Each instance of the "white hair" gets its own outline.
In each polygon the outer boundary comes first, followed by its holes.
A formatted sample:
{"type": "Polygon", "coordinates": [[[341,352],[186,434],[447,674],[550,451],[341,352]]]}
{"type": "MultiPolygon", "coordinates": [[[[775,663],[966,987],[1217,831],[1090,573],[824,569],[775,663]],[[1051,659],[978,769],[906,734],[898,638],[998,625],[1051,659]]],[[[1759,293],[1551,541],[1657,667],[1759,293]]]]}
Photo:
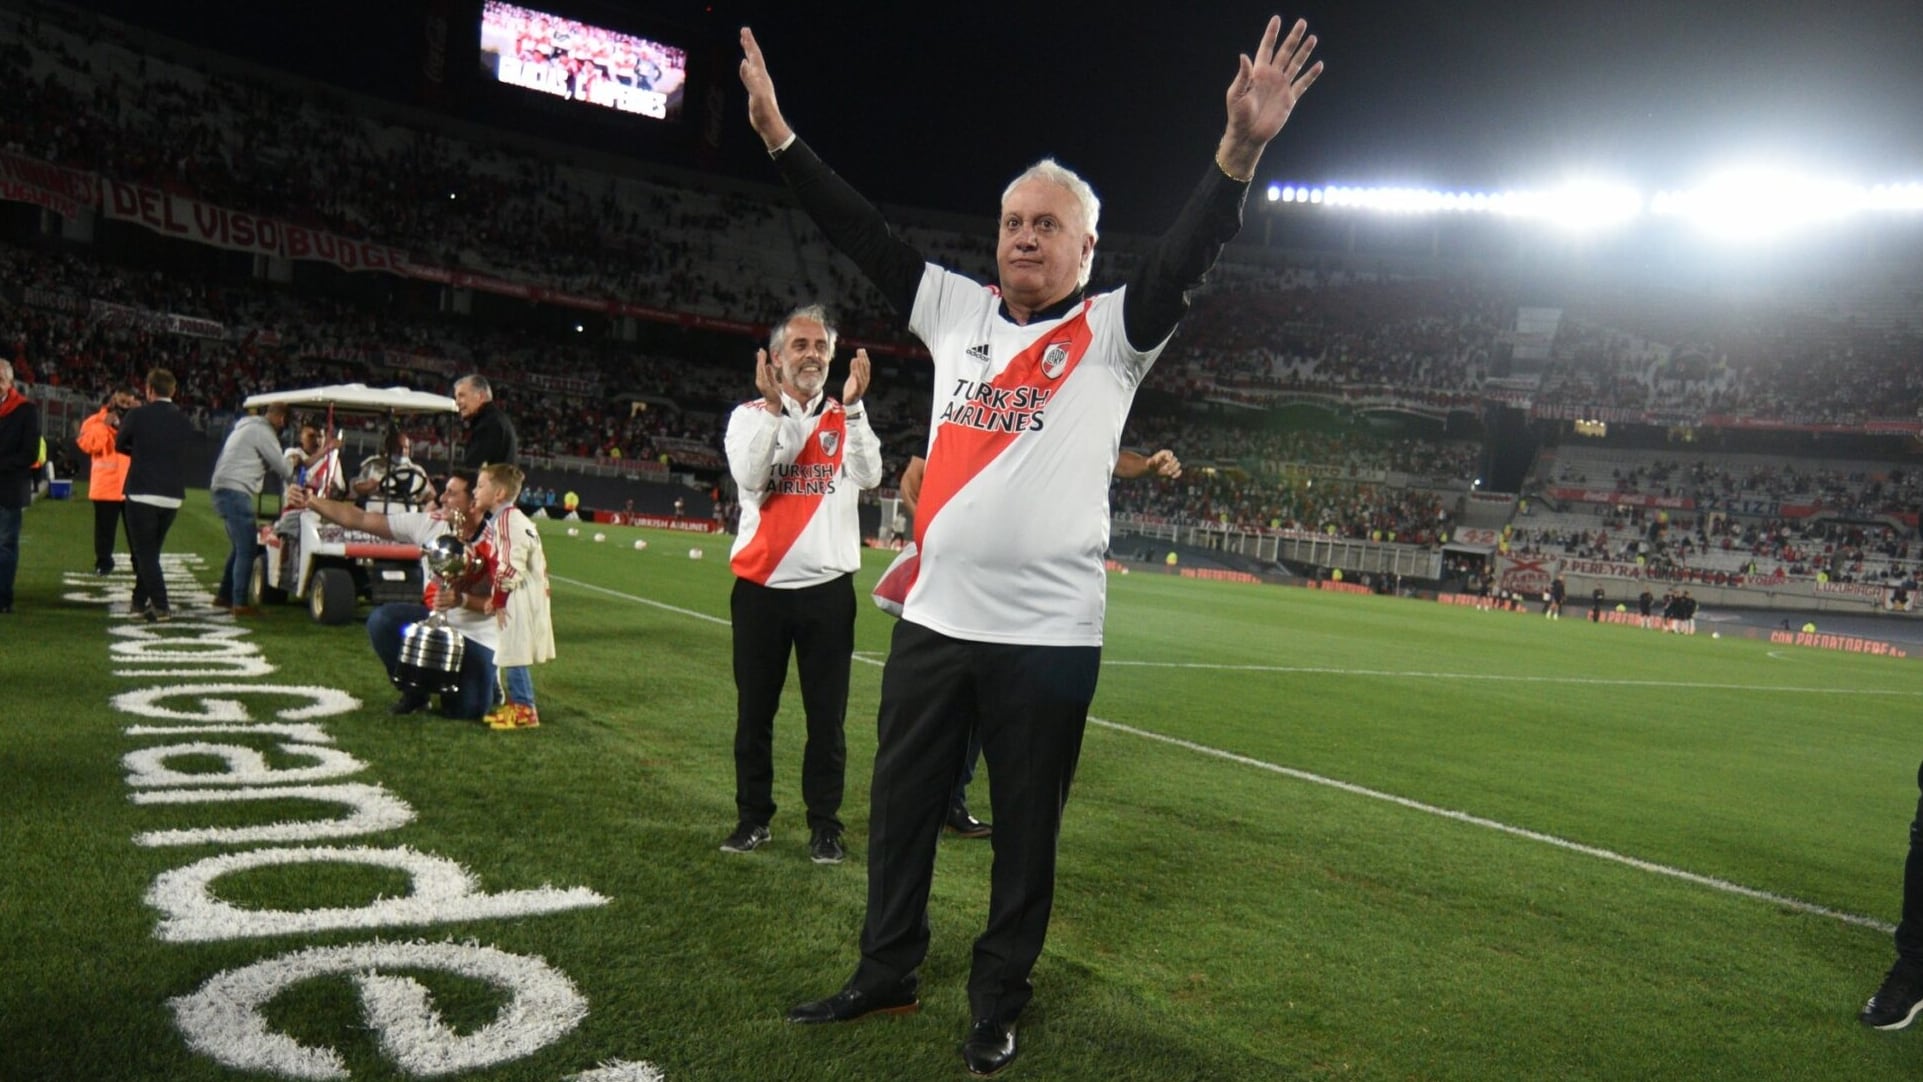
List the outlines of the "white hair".
{"type": "MultiPolygon", "coordinates": [[[[1029,167],[1009,183],[1002,195],[1002,204],[1006,204],[1018,186],[1032,180],[1040,180],[1057,185],[1069,193],[1076,201],[1082,212],[1082,224],[1091,239],[1098,238],[1100,200],[1090,185],[1076,173],[1051,158],[1044,158],[1029,167]]],[[[1082,260],[1078,280],[1078,287],[1086,287],[1092,270],[1092,250],[1082,260]]]]}
{"type": "Polygon", "coordinates": [[[817,303],[799,307],[793,310],[774,326],[769,341],[769,351],[771,356],[779,358],[789,336],[791,324],[798,319],[808,319],[819,323],[824,327],[828,356],[833,357],[838,337],[838,333],[823,305],[817,303]]]}

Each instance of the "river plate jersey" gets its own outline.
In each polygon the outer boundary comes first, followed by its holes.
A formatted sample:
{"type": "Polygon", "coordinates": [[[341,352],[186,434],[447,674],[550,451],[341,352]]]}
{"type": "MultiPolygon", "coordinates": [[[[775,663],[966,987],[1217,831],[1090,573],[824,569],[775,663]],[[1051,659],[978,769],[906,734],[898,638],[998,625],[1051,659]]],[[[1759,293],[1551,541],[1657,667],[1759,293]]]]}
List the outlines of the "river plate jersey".
{"type": "MultiPolygon", "coordinates": [[[[780,416],[771,474],[765,490],[740,493],[740,523],[731,554],[731,567],[738,577],[772,588],[795,588],[816,585],[859,569],[861,548],[857,507],[860,487],[842,466],[849,449],[847,416],[839,403],[827,399],[817,414],[798,409],[780,416]]],[[[730,419],[729,447],[746,444],[747,433],[772,421],[758,398],[737,408],[730,419]]]]}
{"type": "Polygon", "coordinates": [[[1123,328],[1122,291],[1088,297],[1058,318],[1018,325],[1001,316],[998,291],[929,263],[917,288],[909,328],[929,347],[935,371],[927,467],[914,522],[921,568],[903,603],[902,618],[957,639],[1040,645],[1101,645],[1105,606],[1109,482],[1133,395],[1166,341],[1140,353],[1128,344],[1123,328]]]}

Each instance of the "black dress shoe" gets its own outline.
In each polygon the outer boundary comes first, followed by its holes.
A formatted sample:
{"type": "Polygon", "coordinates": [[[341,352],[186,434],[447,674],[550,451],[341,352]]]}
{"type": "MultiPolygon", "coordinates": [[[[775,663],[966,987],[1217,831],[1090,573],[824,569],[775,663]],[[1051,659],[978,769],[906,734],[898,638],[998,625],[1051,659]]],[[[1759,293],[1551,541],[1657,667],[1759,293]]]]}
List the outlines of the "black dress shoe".
{"type": "Polygon", "coordinates": [[[427,707],[432,699],[428,694],[414,692],[405,692],[389,707],[389,713],[398,716],[413,714],[427,707]]]}
{"type": "Polygon", "coordinates": [[[997,1073],[1015,1060],[1018,1051],[1015,1023],[1003,1025],[987,1020],[975,1022],[962,1046],[962,1056],[968,1071],[978,1076],[988,1076],[997,1073]]]}
{"type": "Polygon", "coordinates": [[[854,1021],[873,1015],[884,1014],[895,1015],[916,1013],[920,1007],[914,982],[904,982],[893,987],[880,990],[864,991],[849,985],[828,998],[799,1004],[789,1011],[786,1018],[790,1023],[811,1024],[854,1021]]]}
{"type": "Polygon", "coordinates": [[[965,804],[958,802],[952,804],[945,822],[946,829],[964,838],[984,838],[992,835],[992,826],[975,818],[969,812],[965,804]]]}

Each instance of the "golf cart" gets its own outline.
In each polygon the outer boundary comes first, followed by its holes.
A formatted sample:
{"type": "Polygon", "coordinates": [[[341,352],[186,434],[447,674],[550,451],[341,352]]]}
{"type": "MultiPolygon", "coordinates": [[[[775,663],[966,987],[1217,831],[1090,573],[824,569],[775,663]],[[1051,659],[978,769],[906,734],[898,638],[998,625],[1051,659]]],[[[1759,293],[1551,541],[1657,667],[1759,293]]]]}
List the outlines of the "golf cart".
{"type": "MultiPolygon", "coordinates": [[[[278,514],[259,513],[261,547],[249,577],[247,602],[256,605],[304,599],[316,623],[335,625],[353,620],[360,597],[375,603],[420,600],[425,579],[419,547],[328,523],[312,510],[289,510],[283,502],[278,514]]],[[[281,404],[298,413],[325,415],[323,433],[338,434],[337,419],[347,416],[384,418],[386,430],[394,430],[407,419],[430,415],[447,421],[459,416],[452,397],[402,388],[371,388],[361,384],[343,384],[305,390],[254,394],[243,405],[250,410],[281,404]]],[[[307,467],[307,485],[329,498],[354,498],[339,460],[340,448],[336,445],[307,467]]],[[[384,511],[420,509],[395,503],[390,492],[384,511]]]]}

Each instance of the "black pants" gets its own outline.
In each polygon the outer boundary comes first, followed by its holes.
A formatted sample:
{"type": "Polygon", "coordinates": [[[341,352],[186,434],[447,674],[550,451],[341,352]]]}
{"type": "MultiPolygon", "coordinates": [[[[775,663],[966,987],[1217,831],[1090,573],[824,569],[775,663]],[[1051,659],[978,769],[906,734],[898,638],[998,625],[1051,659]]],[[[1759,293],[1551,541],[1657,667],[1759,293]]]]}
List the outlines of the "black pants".
{"type": "Polygon", "coordinates": [[[125,513],[136,579],[132,602],[136,612],[150,603],[156,610],[169,611],[170,607],[160,562],[160,555],[167,535],[177,515],[178,508],[169,508],[128,500],[125,504],[125,513]]]}
{"type": "MultiPolygon", "coordinates": [[[[94,540],[95,570],[99,572],[111,572],[115,565],[113,553],[116,539],[124,521],[124,502],[119,500],[97,500],[93,502],[94,512],[94,540]]],[[[131,535],[129,535],[129,552],[132,552],[131,535]]]]}
{"type": "Polygon", "coordinates": [[[1903,887],[1902,916],[1895,933],[1897,952],[1900,958],[1923,967],[1923,764],[1918,771],[1919,800],[1916,815],[1910,827],[1910,844],[1906,860],[1903,887]]]}
{"type": "Polygon", "coordinates": [[[737,578],[731,599],[734,674],[738,694],[735,751],[737,812],[742,822],[767,825],[777,810],[773,795],[773,728],[792,653],[798,666],[807,727],[802,774],[802,794],[811,831],[840,832],[845,769],[845,719],[854,636],[855,600],[851,574],[818,586],[777,590],[737,578]]]}
{"type": "Polygon", "coordinates": [[[961,641],[902,620],[897,624],[883,677],[869,832],[869,893],[855,986],[873,989],[910,978],[926,956],[929,939],[927,908],[938,837],[964,760],[972,723],[978,729],[989,775],[994,855],[987,927],[975,943],[969,985],[972,1018],[1012,1023],[1031,998],[1030,973],[1042,949],[1051,913],[1059,830],[1099,673],[1100,647],[1057,647],[961,641]]]}

